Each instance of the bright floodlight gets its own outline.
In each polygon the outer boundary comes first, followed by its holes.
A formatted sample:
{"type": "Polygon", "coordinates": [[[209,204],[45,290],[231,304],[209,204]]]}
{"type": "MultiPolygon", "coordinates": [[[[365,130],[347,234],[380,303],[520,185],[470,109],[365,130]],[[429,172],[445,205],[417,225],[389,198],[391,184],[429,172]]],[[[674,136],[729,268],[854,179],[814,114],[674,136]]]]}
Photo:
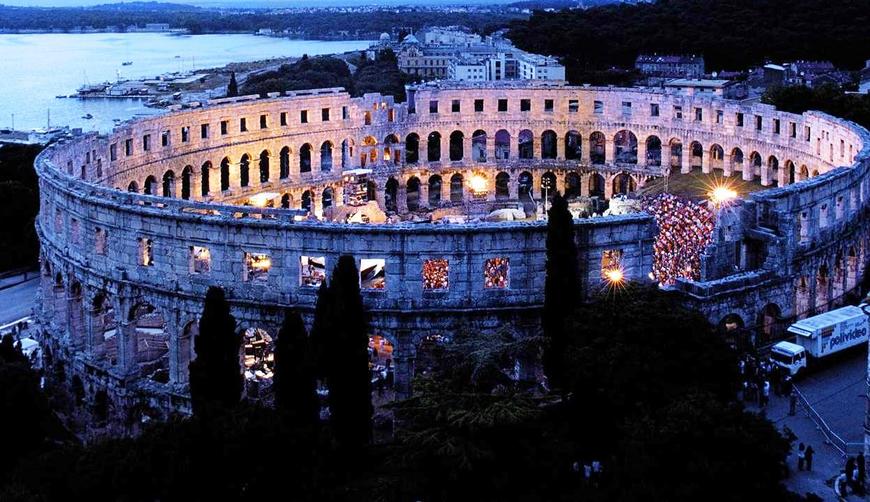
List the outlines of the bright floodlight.
{"type": "Polygon", "coordinates": [[[720,185],[715,187],[711,192],[710,196],[713,203],[717,205],[725,203],[737,198],[738,193],[734,190],[725,186],[720,185]]]}
{"type": "Polygon", "coordinates": [[[624,278],[624,275],[621,269],[617,268],[613,268],[606,271],[604,275],[609,282],[616,284],[618,284],[622,282],[624,278]]]}
{"type": "Polygon", "coordinates": [[[469,185],[472,191],[476,194],[481,194],[486,192],[487,186],[487,181],[485,177],[480,175],[475,174],[471,177],[469,181],[469,185]]]}
{"type": "Polygon", "coordinates": [[[271,192],[264,192],[250,196],[249,200],[251,204],[257,207],[265,207],[268,202],[274,199],[280,195],[279,193],[271,192]]]}

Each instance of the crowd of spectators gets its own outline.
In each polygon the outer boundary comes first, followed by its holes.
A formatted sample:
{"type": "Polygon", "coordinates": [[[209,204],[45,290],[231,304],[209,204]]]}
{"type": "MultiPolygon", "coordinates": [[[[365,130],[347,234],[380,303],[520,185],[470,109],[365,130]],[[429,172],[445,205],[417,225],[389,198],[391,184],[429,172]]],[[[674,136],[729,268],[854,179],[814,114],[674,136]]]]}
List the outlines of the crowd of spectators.
{"type": "Polygon", "coordinates": [[[666,193],[650,197],[644,197],[641,202],[642,209],[654,216],[659,229],[654,245],[653,277],[662,285],[671,285],[679,278],[694,280],[700,279],[700,265],[701,255],[706,247],[711,242],[715,223],[715,214],[706,202],[697,203],[685,198],[666,193]]]}
{"type": "Polygon", "coordinates": [[[492,258],[487,260],[484,265],[484,284],[486,289],[503,289],[508,287],[509,267],[509,258],[500,258],[492,258]]]}
{"type": "Polygon", "coordinates": [[[444,259],[430,259],[424,261],[422,270],[423,288],[426,290],[442,290],[448,288],[449,280],[449,271],[448,260],[444,259]]]}

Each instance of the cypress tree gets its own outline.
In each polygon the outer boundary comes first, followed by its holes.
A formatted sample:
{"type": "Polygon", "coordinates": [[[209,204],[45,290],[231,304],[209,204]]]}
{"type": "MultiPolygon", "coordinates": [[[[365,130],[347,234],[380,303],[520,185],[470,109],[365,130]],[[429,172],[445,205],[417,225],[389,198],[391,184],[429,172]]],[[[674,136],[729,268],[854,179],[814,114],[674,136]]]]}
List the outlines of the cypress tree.
{"type": "Polygon", "coordinates": [[[314,318],[312,328],[310,335],[313,355],[312,357],[315,365],[314,372],[316,377],[325,379],[329,373],[328,369],[331,359],[325,356],[329,351],[329,347],[326,345],[330,342],[328,334],[331,330],[333,317],[331,313],[332,303],[332,298],[331,291],[325,281],[319,286],[315,309],[314,318]]]}
{"type": "Polygon", "coordinates": [[[342,255],[334,269],[330,286],[332,326],[324,334],[328,353],[324,355],[329,358],[327,381],[329,386],[330,421],[338,446],[348,449],[356,449],[370,442],[373,410],[371,400],[371,389],[368,353],[368,322],[359,287],[359,275],[353,256],[342,255]]]}
{"type": "Polygon", "coordinates": [[[231,313],[222,288],[211,286],[207,292],[204,309],[199,324],[199,334],[195,339],[196,359],[189,364],[191,398],[194,415],[205,416],[213,411],[226,410],[236,407],[240,402],[244,383],[240,359],[242,337],[236,328],[236,322],[231,313]]]}
{"type": "Polygon", "coordinates": [[[234,71],[231,74],[230,80],[227,87],[227,97],[235,97],[239,95],[238,84],[237,85],[236,75],[234,71]]]}
{"type": "Polygon", "coordinates": [[[284,319],[275,344],[275,366],[274,383],[276,407],[292,420],[294,424],[302,426],[315,426],[319,418],[319,408],[314,371],[313,351],[300,313],[289,310],[285,311],[284,319]]]}
{"type": "Polygon", "coordinates": [[[570,315],[579,302],[580,292],[578,280],[577,251],[574,235],[573,218],[569,211],[567,201],[556,191],[548,215],[546,246],[546,272],[544,305],[542,315],[542,326],[545,339],[543,358],[544,369],[551,389],[562,389],[564,384],[565,362],[564,353],[568,344],[570,315]]]}

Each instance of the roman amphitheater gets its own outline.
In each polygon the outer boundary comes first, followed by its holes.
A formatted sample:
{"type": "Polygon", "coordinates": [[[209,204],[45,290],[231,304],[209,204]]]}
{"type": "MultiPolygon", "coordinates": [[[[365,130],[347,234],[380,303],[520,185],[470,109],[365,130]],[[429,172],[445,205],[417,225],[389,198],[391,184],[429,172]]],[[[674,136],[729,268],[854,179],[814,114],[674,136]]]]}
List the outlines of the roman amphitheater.
{"type": "Polygon", "coordinates": [[[655,281],[680,293],[687,304],[699,309],[728,336],[739,333],[758,344],[766,343],[794,318],[822,311],[855,295],[864,274],[870,235],[865,225],[870,187],[870,134],[859,126],[821,113],[789,114],[768,106],[648,89],[576,87],[552,83],[432,83],[409,87],[405,104],[380,94],[354,98],[339,88],[229,99],[122,124],[108,136],[88,134],[50,146],[36,160],[42,197],[38,225],[43,273],[38,313],[46,350],[88,400],[101,391],[116,409],[131,413],[188,413],[187,370],[207,287],[224,286],[247,342],[244,357],[249,381],[258,384],[269,377],[267,349],[287,306],[302,310],[309,324],[318,288],[342,253],[356,257],[364,300],[371,313],[372,352],[394,373],[396,395],[406,395],[425,346],[464,328],[482,334],[508,328],[517,337],[536,335],[543,298],[546,224],[541,206],[556,189],[569,197],[575,221],[583,294],[589,297],[620,281],[655,281]],[[694,229],[698,259],[673,272],[656,263],[668,252],[661,240],[680,230],[661,224],[631,194],[697,172],[757,185],[759,189],[723,203],[696,203],[712,215],[707,226],[694,229]]]}

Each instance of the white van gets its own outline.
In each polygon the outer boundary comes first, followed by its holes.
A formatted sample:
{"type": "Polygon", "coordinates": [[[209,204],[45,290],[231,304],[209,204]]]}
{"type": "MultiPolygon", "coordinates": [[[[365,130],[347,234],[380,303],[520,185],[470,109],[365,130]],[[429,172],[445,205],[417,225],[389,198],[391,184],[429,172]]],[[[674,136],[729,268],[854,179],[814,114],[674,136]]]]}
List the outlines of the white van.
{"type": "Polygon", "coordinates": [[[786,341],[775,344],[771,350],[771,361],[789,370],[793,376],[808,366],[808,358],[819,359],[855,346],[868,343],[868,317],[859,306],[847,306],[795,322],[788,328],[788,332],[796,335],[793,342],[786,341]]]}

